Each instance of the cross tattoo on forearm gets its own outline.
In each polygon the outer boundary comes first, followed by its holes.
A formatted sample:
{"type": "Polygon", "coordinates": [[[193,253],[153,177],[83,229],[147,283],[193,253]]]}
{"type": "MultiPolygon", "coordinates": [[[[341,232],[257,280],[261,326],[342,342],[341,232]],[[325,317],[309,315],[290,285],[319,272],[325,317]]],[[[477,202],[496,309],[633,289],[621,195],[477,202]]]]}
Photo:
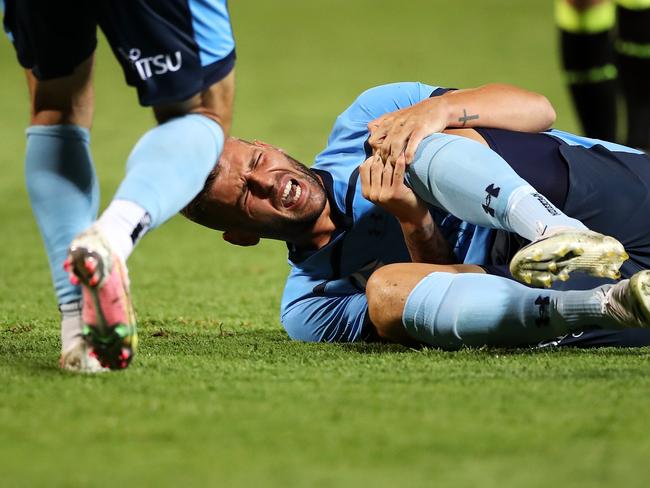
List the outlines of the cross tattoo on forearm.
{"type": "Polygon", "coordinates": [[[458,119],[458,122],[462,122],[463,127],[465,126],[468,121],[475,120],[479,119],[479,114],[469,115],[467,113],[466,109],[463,109],[463,116],[458,119]]]}

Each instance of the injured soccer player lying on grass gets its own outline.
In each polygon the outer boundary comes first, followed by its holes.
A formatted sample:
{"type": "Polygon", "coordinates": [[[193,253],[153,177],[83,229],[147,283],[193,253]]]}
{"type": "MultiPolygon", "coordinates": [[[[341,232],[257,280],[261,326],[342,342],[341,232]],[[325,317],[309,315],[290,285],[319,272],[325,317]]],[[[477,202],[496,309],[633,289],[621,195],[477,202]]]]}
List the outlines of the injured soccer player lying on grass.
{"type": "Polygon", "coordinates": [[[326,146],[309,169],[273,145],[230,138],[202,192],[182,211],[185,216],[202,225],[223,231],[225,240],[238,245],[255,245],[262,237],[287,241],[291,268],[281,304],[281,320],[290,337],[297,340],[339,342],[385,340],[409,345],[424,344],[447,349],[474,346],[516,347],[543,344],[590,346],[649,346],[650,340],[650,289],[650,233],[645,223],[650,210],[650,160],[646,155],[628,147],[549,129],[555,114],[544,97],[511,87],[493,84],[478,89],[453,91],[417,83],[399,83],[368,89],[338,117],[326,146]]]}

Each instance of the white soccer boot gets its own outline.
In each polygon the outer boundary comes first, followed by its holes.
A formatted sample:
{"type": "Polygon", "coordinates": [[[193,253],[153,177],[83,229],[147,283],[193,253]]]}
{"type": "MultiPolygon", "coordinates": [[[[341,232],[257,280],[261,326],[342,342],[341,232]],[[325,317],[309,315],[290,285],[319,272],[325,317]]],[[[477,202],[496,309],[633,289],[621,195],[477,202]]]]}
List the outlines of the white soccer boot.
{"type": "Polygon", "coordinates": [[[602,304],[602,310],[604,315],[614,321],[614,324],[620,328],[650,328],[650,270],[645,270],[637,273],[629,279],[623,280],[613,285],[605,285],[599,290],[603,293],[602,304]]]}
{"type": "Polygon", "coordinates": [[[583,272],[593,276],[617,279],[621,276],[619,270],[624,261],[629,257],[621,243],[613,237],[603,235],[587,229],[576,229],[558,228],[541,235],[534,241],[517,252],[510,262],[510,271],[514,278],[522,282],[535,287],[550,287],[555,280],[567,281],[570,277],[570,273],[574,271],[583,272]]]}
{"type": "Polygon", "coordinates": [[[96,357],[92,356],[83,336],[82,308],[81,301],[70,302],[59,307],[61,314],[61,334],[62,350],[59,363],[62,369],[79,373],[95,373],[108,371],[108,369],[102,367],[96,357]]]}
{"type": "Polygon", "coordinates": [[[62,352],[60,360],[60,366],[62,369],[79,373],[87,373],[91,374],[111,371],[102,366],[97,358],[91,354],[91,350],[88,346],[83,338],[80,338],[72,347],[62,352]]]}

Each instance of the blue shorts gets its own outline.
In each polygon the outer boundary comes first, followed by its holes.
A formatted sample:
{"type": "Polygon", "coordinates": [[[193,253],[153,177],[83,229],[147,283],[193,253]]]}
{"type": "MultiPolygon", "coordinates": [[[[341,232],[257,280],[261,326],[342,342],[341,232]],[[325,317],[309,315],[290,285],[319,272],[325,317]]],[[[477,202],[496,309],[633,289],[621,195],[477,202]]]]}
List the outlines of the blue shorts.
{"type": "Polygon", "coordinates": [[[141,105],[148,106],[187,100],[223,78],[233,69],[235,61],[235,45],[226,0],[5,0],[4,27],[15,47],[20,65],[29,70],[41,81],[67,76],[94,52],[97,43],[96,30],[100,27],[122,67],[127,83],[137,88],[141,105]]]}
{"type": "MultiPolygon", "coordinates": [[[[516,172],[550,200],[567,215],[581,221],[592,230],[615,237],[623,244],[630,257],[621,267],[621,275],[626,278],[643,269],[650,269],[650,226],[646,223],[650,212],[650,157],[645,154],[609,149],[601,144],[585,147],[577,145],[570,145],[551,134],[527,134],[495,129],[479,129],[492,148],[501,154],[516,172]]],[[[488,264],[504,267],[505,274],[493,266],[486,266],[486,271],[508,277],[507,265],[518,250],[529,242],[514,234],[496,230],[493,235],[488,264]]],[[[553,289],[576,289],[576,280],[565,283],[557,282],[553,289]]],[[[590,284],[579,288],[586,289],[603,284],[603,279],[598,284],[592,280],[590,284]]]]}

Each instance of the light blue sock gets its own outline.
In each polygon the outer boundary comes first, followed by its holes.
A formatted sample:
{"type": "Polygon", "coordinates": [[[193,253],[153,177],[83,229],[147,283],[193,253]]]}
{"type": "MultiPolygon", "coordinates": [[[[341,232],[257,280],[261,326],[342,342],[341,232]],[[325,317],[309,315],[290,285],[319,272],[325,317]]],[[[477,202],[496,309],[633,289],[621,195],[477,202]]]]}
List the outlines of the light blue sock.
{"type": "Polygon", "coordinates": [[[215,165],[222,151],[224,140],[224,134],[219,124],[205,116],[197,114],[191,114],[173,119],[150,130],[136,144],[129,157],[127,164],[127,173],[114,198],[118,200],[127,200],[135,203],[146,210],[151,218],[152,227],[158,226],[174,215],[195,197],[203,187],[207,177],[215,165]]]}
{"type": "Polygon", "coordinates": [[[473,224],[514,232],[530,240],[536,237],[539,223],[548,227],[564,227],[585,228],[580,222],[565,215],[540,194],[523,179],[494,151],[482,144],[467,138],[438,133],[427,137],[419,146],[414,159],[407,172],[407,181],[418,196],[431,204],[442,208],[459,218],[473,224]]]}
{"type": "Polygon", "coordinates": [[[89,226],[96,218],[99,199],[99,190],[92,162],[89,145],[90,135],[87,129],[72,125],[56,125],[52,126],[32,126],[27,129],[27,143],[25,167],[27,188],[33,212],[45,244],[57,298],[60,305],[81,299],[80,288],[71,284],[63,266],[69,244],[75,236],[89,226]]]}
{"type": "Polygon", "coordinates": [[[435,272],[421,280],[408,297],[403,314],[403,323],[408,333],[421,342],[446,349],[457,349],[464,345],[477,347],[485,345],[500,346],[521,346],[556,337],[587,326],[618,327],[601,313],[605,287],[584,291],[559,291],[532,289],[511,280],[491,275],[466,273],[458,274],[435,272]]]}

